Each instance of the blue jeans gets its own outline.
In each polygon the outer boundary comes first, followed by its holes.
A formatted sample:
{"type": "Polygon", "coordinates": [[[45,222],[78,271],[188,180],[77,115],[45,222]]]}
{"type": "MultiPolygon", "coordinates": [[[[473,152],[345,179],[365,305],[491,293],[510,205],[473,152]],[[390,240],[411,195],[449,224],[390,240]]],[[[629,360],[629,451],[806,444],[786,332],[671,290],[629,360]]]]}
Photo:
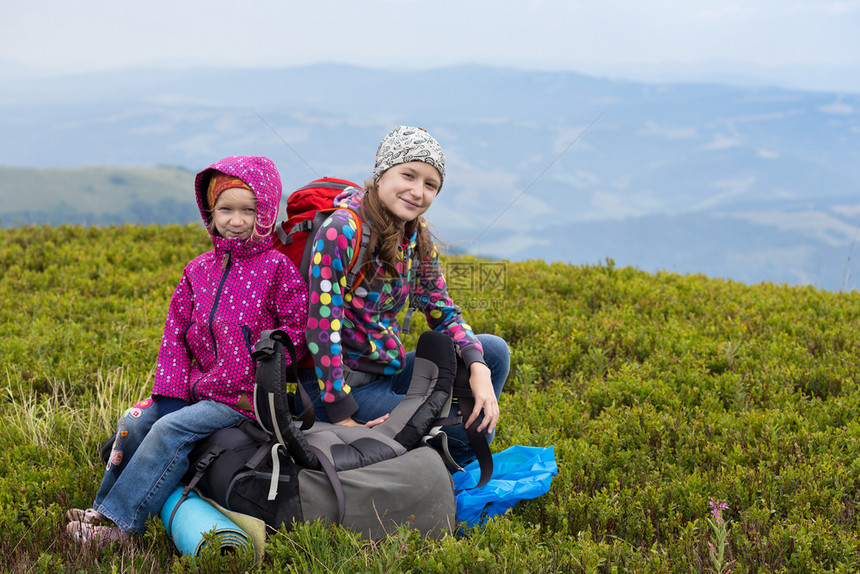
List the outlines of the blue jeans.
{"type": "Polygon", "coordinates": [[[224,404],[213,401],[203,401],[186,406],[159,418],[158,405],[149,398],[126,410],[119,420],[118,431],[103,480],[97,493],[93,507],[127,532],[141,534],[145,531],[145,522],[150,515],[158,515],[165,501],[188,469],[188,456],[196,442],[222,428],[234,426],[246,417],[224,404]]]}
{"type": "MultiPolygon", "coordinates": [[[[389,413],[403,400],[411,382],[415,356],[415,351],[405,354],[403,369],[393,375],[383,377],[365,385],[352,388],[351,392],[359,406],[359,410],[352,417],[361,424],[389,413]]],[[[483,348],[484,360],[490,370],[492,383],[497,400],[500,395],[510,369],[510,351],[505,341],[498,336],[482,334],[477,336],[483,348]]],[[[476,458],[471,447],[463,424],[442,427],[448,436],[449,449],[455,461],[463,467],[476,458]]],[[[313,400],[317,419],[330,422],[322,400],[314,369],[300,369],[301,380],[313,400]]],[[[452,407],[449,417],[457,414],[456,408],[452,407]]],[[[488,435],[488,442],[492,441],[494,437],[494,433],[488,435]]],[[[470,413],[463,413],[467,418],[470,413]]]]}

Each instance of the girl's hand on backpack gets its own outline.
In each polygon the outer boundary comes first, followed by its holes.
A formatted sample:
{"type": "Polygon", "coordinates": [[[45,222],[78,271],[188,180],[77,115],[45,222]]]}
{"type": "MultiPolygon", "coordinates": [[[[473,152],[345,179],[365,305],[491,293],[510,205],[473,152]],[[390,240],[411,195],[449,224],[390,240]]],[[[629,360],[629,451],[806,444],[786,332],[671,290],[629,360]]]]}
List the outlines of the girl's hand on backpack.
{"type": "Polygon", "coordinates": [[[384,422],[389,418],[389,414],[388,413],[384,415],[373,420],[369,421],[363,425],[368,428],[372,428],[384,422]]]}
{"type": "Polygon", "coordinates": [[[480,433],[486,429],[486,433],[492,433],[499,419],[500,411],[498,403],[492,384],[489,368],[484,363],[475,362],[470,365],[470,386],[472,390],[475,402],[474,410],[469,416],[465,423],[466,428],[472,425],[483,409],[484,415],[483,420],[477,429],[480,433]]]}
{"type": "Polygon", "coordinates": [[[364,424],[358,422],[351,418],[351,417],[332,424],[335,424],[345,426],[364,426],[368,428],[372,428],[384,422],[390,417],[388,413],[384,415],[368,422],[364,424]]]}

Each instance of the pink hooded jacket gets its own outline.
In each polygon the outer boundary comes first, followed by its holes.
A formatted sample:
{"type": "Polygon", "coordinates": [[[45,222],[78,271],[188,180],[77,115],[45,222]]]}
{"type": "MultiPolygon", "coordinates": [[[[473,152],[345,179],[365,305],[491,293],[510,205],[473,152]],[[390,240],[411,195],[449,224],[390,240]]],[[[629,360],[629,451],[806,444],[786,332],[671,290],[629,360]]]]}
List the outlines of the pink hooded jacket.
{"type": "Polygon", "coordinates": [[[263,329],[282,329],[291,337],[300,358],[306,350],[305,335],[308,303],[306,283],[287,256],[273,249],[270,232],[277,218],[282,191],[280,177],[273,163],[268,158],[235,156],[223,159],[198,174],[195,181],[197,202],[205,224],[211,219],[206,193],[212,169],[240,178],[252,188],[257,198],[257,232],[263,236],[244,239],[227,239],[212,233],[214,249],[197,257],[187,265],[170,303],[155,373],[153,395],[180,399],[191,403],[204,400],[220,401],[252,419],[255,366],[251,353],[263,329]]]}

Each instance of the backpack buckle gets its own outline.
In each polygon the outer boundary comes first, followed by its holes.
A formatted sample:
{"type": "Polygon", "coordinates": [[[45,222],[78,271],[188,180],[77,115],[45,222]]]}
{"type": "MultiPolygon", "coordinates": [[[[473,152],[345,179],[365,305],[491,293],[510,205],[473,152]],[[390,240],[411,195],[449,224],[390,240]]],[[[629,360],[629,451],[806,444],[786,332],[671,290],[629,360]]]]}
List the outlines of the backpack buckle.
{"type": "Polygon", "coordinates": [[[208,451],[204,456],[199,459],[194,469],[199,473],[204,472],[212,462],[212,461],[223,453],[225,449],[221,446],[217,446],[208,451]]]}
{"type": "Polygon", "coordinates": [[[275,340],[270,336],[271,332],[264,332],[261,335],[259,341],[254,346],[254,351],[251,356],[255,358],[265,357],[269,357],[275,354],[275,340]]]}

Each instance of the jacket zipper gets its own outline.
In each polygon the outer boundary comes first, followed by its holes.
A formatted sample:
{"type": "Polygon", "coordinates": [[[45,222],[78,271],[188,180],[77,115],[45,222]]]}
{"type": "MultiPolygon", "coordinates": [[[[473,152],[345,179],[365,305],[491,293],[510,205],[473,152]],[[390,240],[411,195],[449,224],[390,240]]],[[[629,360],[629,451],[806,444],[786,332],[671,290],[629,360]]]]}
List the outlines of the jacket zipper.
{"type": "Polygon", "coordinates": [[[254,350],[253,348],[254,346],[251,341],[251,333],[249,328],[246,324],[241,326],[241,331],[246,344],[249,355],[255,367],[257,362],[255,357],[253,355],[254,350]]]}
{"type": "MultiPolygon", "coordinates": [[[[218,355],[218,349],[213,324],[215,315],[221,296],[223,287],[226,281],[232,266],[233,260],[231,256],[228,261],[218,287],[210,314],[208,323],[210,335],[212,341],[216,362],[218,355]]],[[[203,376],[193,384],[191,391],[191,397],[196,399],[196,389],[203,376]]],[[[229,254],[224,255],[229,257],[229,254]]]]}

